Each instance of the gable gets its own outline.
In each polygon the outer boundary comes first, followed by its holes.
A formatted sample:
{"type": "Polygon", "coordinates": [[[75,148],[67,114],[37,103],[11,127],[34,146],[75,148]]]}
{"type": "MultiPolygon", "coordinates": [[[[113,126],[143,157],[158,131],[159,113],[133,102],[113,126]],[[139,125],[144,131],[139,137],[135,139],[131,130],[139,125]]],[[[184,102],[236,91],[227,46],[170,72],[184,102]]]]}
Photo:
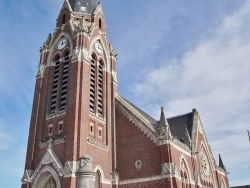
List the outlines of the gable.
{"type": "Polygon", "coordinates": [[[133,122],[135,126],[136,126],[145,134],[155,143],[157,142],[157,125],[155,120],[144,112],[140,110],[136,107],[130,103],[122,97],[118,95],[116,97],[116,110],[118,110],[123,114],[131,121],[133,122]]]}

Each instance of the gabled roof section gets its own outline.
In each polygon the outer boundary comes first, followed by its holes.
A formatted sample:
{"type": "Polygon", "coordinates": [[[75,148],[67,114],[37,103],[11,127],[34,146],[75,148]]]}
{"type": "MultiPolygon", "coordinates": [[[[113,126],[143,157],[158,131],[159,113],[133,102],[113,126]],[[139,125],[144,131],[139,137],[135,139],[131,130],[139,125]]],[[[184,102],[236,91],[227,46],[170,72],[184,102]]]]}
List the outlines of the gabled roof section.
{"type": "Polygon", "coordinates": [[[73,11],[74,12],[76,12],[86,14],[92,14],[95,9],[98,5],[98,4],[97,0],[68,0],[70,4],[73,11]]]}
{"type": "Polygon", "coordinates": [[[185,138],[187,138],[187,132],[192,140],[193,121],[193,112],[190,113],[189,113],[181,115],[174,117],[168,118],[167,120],[169,124],[171,132],[173,137],[175,137],[179,140],[183,142],[185,142],[185,138]]]}
{"type": "Polygon", "coordinates": [[[120,95],[118,95],[118,99],[119,98],[129,106],[135,111],[139,114],[140,114],[140,116],[146,119],[151,123],[154,128],[157,123],[157,121],[152,117],[142,110],[136,106],[120,95]]]}
{"type": "Polygon", "coordinates": [[[151,133],[155,135],[157,130],[157,121],[149,115],[130,102],[121,96],[119,95],[117,95],[116,98],[116,104],[121,105],[124,110],[128,112],[133,116],[140,122],[145,125],[145,129],[146,127],[151,133]]]}

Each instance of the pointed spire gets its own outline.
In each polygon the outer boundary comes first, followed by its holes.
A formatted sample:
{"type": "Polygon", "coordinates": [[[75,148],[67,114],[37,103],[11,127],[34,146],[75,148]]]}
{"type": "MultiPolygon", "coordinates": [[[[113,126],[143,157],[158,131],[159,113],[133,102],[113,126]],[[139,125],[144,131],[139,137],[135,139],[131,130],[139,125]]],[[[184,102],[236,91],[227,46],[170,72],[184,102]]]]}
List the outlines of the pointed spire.
{"type": "Polygon", "coordinates": [[[46,41],[45,40],[44,46],[48,47],[50,43],[52,36],[50,32],[49,34],[46,41]]]}
{"type": "Polygon", "coordinates": [[[161,107],[161,113],[159,125],[159,129],[160,135],[166,135],[170,137],[171,135],[170,129],[169,125],[165,116],[164,109],[165,108],[161,107]]]}
{"type": "Polygon", "coordinates": [[[92,14],[95,9],[98,5],[98,4],[97,0],[68,0],[70,4],[73,11],[75,12],[88,14],[92,14]]]}
{"type": "Polygon", "coordinates": [[[219,167],[220,167],[226,171],[226,169],[224,165],[220,154],[219,155],[219,167]]]}
{"type": "Polygon", "coordinates": [[[192,143],[190,135],[188,131],[187,125],[185,125],[185,136],[184,143],[191,147],[191,143],[192,143]]]}

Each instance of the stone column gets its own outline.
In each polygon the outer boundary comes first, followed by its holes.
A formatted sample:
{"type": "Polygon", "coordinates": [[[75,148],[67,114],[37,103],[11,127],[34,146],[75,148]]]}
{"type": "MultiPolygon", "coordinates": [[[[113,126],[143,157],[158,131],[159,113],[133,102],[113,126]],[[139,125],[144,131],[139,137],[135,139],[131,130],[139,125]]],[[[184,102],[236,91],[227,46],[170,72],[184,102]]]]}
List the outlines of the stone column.
{"type": "Polygon", "coordinates": [[[92,162],[93,161],[91,157],[92,156],[86,155],[80,158],[79,170],[76,172],[77,182],[77,188],[94,188],[95,173],[93,169],[92,162]]]}

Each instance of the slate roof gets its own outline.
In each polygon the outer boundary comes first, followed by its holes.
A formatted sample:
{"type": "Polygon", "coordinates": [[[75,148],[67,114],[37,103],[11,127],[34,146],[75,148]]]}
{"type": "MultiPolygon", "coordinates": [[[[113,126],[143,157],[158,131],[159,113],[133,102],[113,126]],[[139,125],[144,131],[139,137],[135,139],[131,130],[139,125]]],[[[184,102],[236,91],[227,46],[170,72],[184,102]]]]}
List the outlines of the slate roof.
{"type": "MultiPolygon", "coordinates": [[[[189,113],[173,117],[167,118],[168,124],[169,124],[172,136],[177,138],[177,139],[181,141],[184,139],[186,139],[186,126],[188,131],[188,132],[191,139],[192,139],[193,121],[193,116],[194,116],[193,112],[191,112],[189,113]]],[[[150,121],[155,130],[157,130],[157,124],[159,124],[159,121],[156,120],[145,112],[123,97],[119,95],[120,98],[128,104],[134,109],[138,112],[145,118],[149,121],[150,121]]],[[[160,114],[160,111],[159,112],[160,114]]]]}
{"type": "Polygon", "coordinates": [[[189,113],[183,115],[180,115],[175,117],[167,118],[170,128],[172,135],[172,136],[177,137],[178,140],[181,140],[185,138],[186,128],[187,127],[188,132],[191,139],[192,139],[193,120],[193,112],[189,113]]]}
{"type": "Polygon", "coordinates": [[[69,0],[69,2],[73,11],[76,12],[90,14],[92,14],[95,9],[96,8],[98,4],[97,0],[69,0]]]}

